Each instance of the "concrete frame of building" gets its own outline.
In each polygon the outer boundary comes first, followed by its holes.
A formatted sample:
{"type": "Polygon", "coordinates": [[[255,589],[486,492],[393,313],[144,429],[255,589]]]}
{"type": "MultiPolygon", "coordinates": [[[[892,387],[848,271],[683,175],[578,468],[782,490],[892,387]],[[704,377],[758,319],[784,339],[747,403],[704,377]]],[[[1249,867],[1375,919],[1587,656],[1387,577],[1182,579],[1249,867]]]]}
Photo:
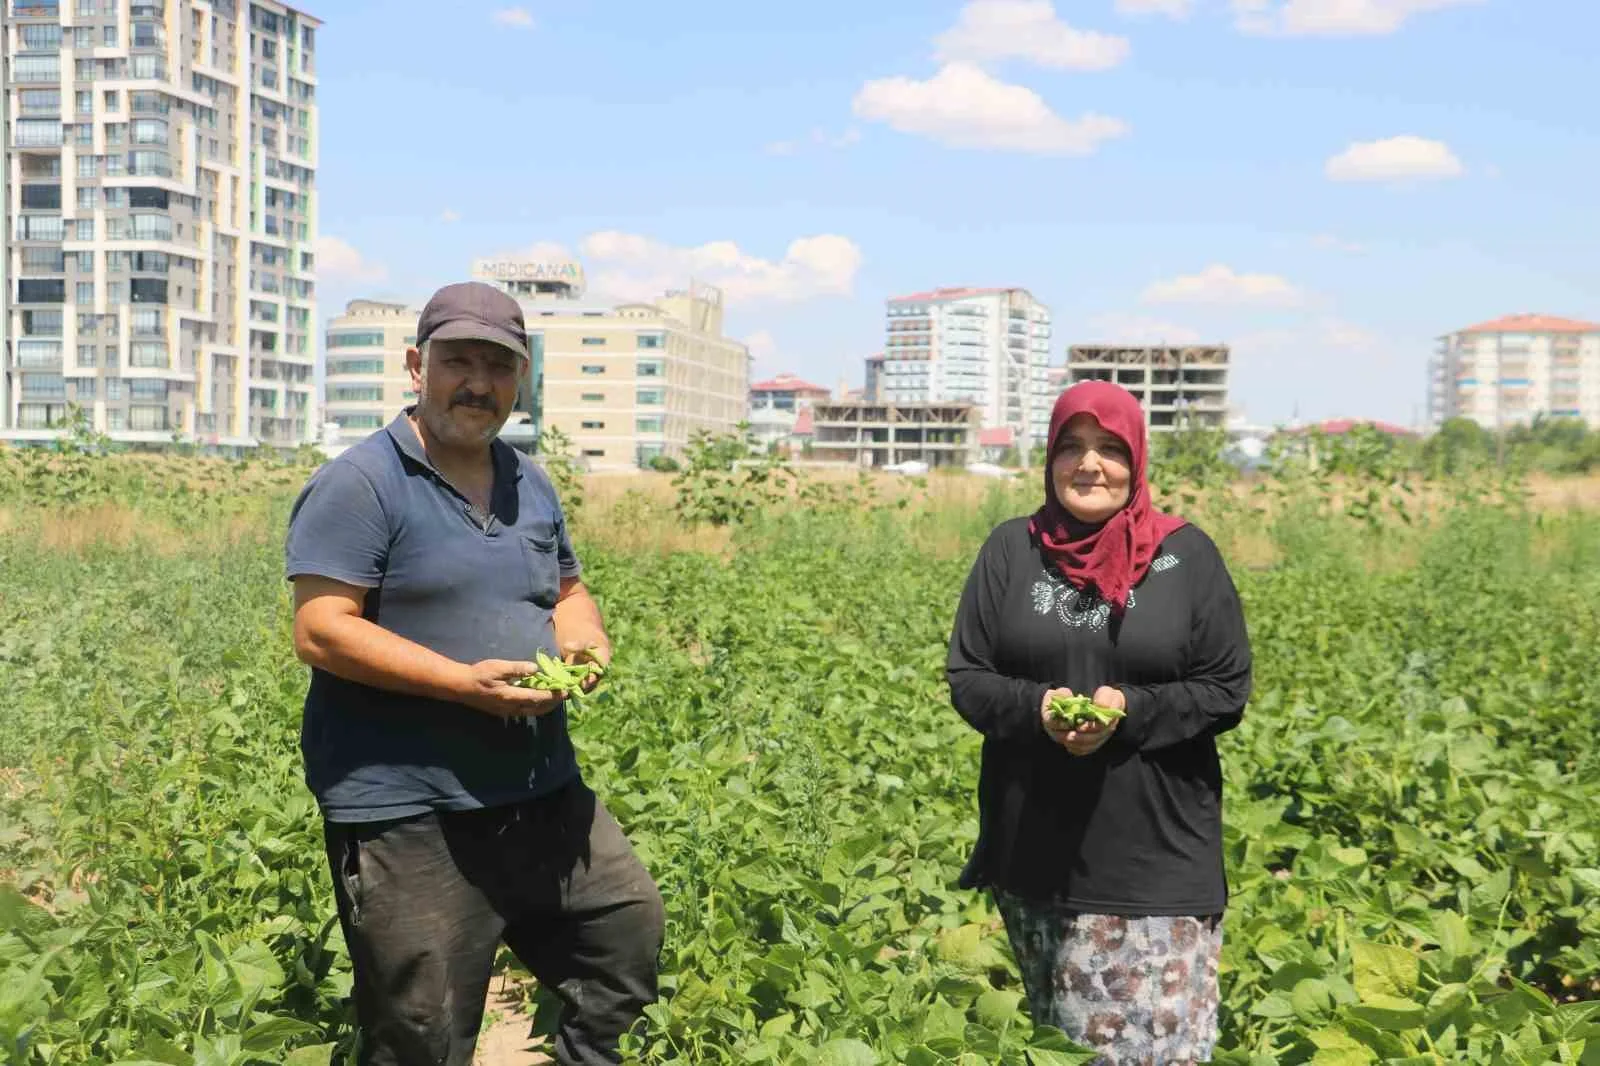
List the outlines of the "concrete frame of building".
{"type": "Polygon", "coordinates": [[[1224,429],[1228,421],[1228,381],[1231,352],[1227,345],[1147,346],[1096,345],[1088,344],[1069,347],[1066,371],[1067,388],[1084,380],[1108,380],[1127,388],[1140,401],[1150,432],[1168,432],[1181,428],[1224,429]]]}
{"type": "Polygon", "coordinates": [[[866,468],[890,466],[912,460],[926,462],[929,467],[969,465],[977,459],[977,436],[982,416],[975,404],[899,404],[827,402],[813,405],[814,435],[811,445],[812,458],[821,461],[835,461],[866,468]]]}
{"type": "Polygon", "coordinates": [[[55,438],[71,404],[89,413],[94,428],[125,444],[159,445],[176,437],[230,452],[265,444],[286,449],[313,439],[317,428],[315,275],[317,131],[315,32],[321,21],[276,0],[145,0],[87,5],[71,0],[9,0],[3,35],[6,80],[0,95],[0,120],[7,132],[0,186],[8,220],[0,260],[0,440],[41,441],[55,438]]]}

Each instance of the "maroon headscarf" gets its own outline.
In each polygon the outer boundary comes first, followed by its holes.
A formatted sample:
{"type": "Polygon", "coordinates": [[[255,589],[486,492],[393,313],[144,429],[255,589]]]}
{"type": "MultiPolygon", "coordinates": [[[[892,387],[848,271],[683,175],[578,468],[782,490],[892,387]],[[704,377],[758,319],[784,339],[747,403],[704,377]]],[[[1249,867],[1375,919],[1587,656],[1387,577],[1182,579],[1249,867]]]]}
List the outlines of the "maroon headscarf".
{"type": "Polygon", "coordinates": [[[1146,573],[1163,538],[1186,523],[1182,518],[1153,510],[1147,478],[1147,435],[1143,413],[1136,398],[1122,387],[1107,381],[1083,381],[1060,394],[1052,410],[1044,475],[1045,503],[1031,518],[1030,531],[1037,537],[1048,559],[1072,585],[1083,590],[1092,586],[1116,614],[1123,613],[1131,589],[1146,573]],[[1091,414],[1103,429],[1119,437],[1129,448],[1132,465],[1128,499],[1124,507],[1099,526],[1090,526],[1072,517],[1055,494],[1050,464],[1069,419],[1081,413],[1091,414]]]}

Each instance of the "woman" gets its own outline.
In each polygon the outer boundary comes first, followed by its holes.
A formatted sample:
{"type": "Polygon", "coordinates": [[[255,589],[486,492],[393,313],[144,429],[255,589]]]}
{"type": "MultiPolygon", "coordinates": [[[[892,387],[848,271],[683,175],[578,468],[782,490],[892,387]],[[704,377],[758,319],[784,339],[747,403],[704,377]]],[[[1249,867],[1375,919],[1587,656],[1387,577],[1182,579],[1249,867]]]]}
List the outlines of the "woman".
{"type": "Polygon", "coordinates": [[[1146,429],[1137,399],[1114,383],[1078,383],[1060,396],[1052,412],[1042,507],[998,526],[983,545],[964,588],[950,644],[947,673],[955,708],[983,735],[979,840],[960,883],[990,889],[1002,914],[1035,1023],[1054,1025],[1116,1066],[1208,1061],[1216,1041],[1217,965],[1227,893],[1222,854],[1221,775],[1215,737],[1239,724],[1251,686],[1251,655],[1240,602],[1218,548],[1199,528],[1152,509],[1146,474],[1146,429]],[[1105,727],[1061,725],[1045,713],[1052,697],[1077,693],[1126,715],[1105,727]]]}

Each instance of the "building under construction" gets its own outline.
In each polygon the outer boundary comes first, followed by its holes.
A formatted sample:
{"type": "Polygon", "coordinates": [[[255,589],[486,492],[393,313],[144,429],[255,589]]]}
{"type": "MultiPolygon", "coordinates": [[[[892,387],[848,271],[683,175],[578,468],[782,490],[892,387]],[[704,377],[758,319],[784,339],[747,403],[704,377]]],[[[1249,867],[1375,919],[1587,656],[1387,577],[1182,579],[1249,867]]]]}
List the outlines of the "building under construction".
{"type": "Polygon", "coordinates": [[[929,467],[966,465],[977,458],[979,411],[973,404],[917,403],[904,404],[819,402],[813,405],[814,433],[811,452],[817,459],[844,462],[863,467],[884,467],[911,460],[926,462],[929,467]]]}
{"type": "Polygon", "coordinates": [[[1068,350],[1067,385],[1087,380],[1107,380],[1123,386],[1136,396],[1144,410],[1149,428],[1156,432],[1185,428],[1224,429],[1227,423],[1230,350],[1227,345],[1143,346],[1075,345],[1068,350]]]}

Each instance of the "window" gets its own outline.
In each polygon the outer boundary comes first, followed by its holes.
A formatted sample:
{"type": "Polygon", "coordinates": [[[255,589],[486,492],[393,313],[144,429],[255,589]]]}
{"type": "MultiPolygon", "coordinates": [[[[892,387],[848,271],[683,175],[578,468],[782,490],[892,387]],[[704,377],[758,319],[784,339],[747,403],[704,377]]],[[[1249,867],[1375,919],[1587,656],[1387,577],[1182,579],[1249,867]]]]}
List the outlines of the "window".
{"type": "Polygon", "coordinates": [[[12,61],[12,79],[19,82],[60,82],[60,54],[35,56],[29,55],[19,55],[12,61]]]}
{"type": "Polygon", "coordinates": [[[168,428],[167,411],[164,407],[130,407],[129,412],[129,429],[136,431],[163,431],[168,428]]]}
{"type": "Polygon", "coordinates": [[[89,218],[73,220],[72,227],[73,239],[80,241],[89,241],[94,239],[94,218],[89,218]]]}
{"type": "Polygon", "coordinates": [[[21,45],[24,51],[58,52],[62,45],[62,31],[59,24],[41,24],[20,26],[21,45]]]}
{"type": "Polygon", "coordinates": [[[654,388],[638,388],[636,392],[636,403],[641,406],[658,406],[665,402],[664,389],[654,388]]]}
{"type": "Polygon", "coordinates": [[[606,338],[602,337],[584,337],[581,342],[583,346],[606,346],[606,338]]]}
{"type": "MultiPolygon", "coordinates": [[[[147,368],[166,368],[169,364],[166,344],[158,341],[135,341],[130,344],[129,363],[130,367],[147,368]]],[[[134,398],[139,398],[138,386],[145,384],[159,384],[165,386],[165,382],[146,382],[142,380],[134,380],[134,398]]]]}
{"type": "Polygon", "coordinates": [[[581,397],[582,402],[591,403],[595,403],[604,402],[605,398],[604,393],[584,393],[581,397]]]}
{"type": "Polygon", "coordinates": [[[80,377],[71,380],[76,398],[80,401],[96,399],[97,379],[93,377],[80,377]]]}
{"type": "Polygon", "coordinates": [[[20,111],[25,114],[32,113],[60,114],[61,95],[59,89],[33,89],[19,91],[20,111]]]}
{"type": "Polygon", "coordinates": [[[341,386],[330,389],[329,399],[333,402],[381,402],[383,398],[383,389],[379,387],[366,387],[341,386]]]}
{"type": "MultiPolygon", "coordinates": [[[[116,377],[108,377],[104,379],[106,400],[120,400],[124,398],[123,379],[116,377]]],[[[108,360],[107,366],[115,366],[115,358],[108,360]]]]}
{"type": "Polygon", "coordinates": [[[77,348],[76,362],[78,366],[87,368],[96,366],[98,355],[98,347],[94,344],[80,344],[77,348]]]}
{"type": "Polygon", "coordinates": [[[172,236],[172,219],[169,215],[137,214],[132,216],[132,234],[135,239],[150,240],[170,240],[172,236]]]}
{"type": "Polygon", "coordinates": [[[168,302],[168,281],[163,278],[133,278],[130,283],[131,301],[136,304],[146,304],[153,303],[164,304],[168,302]]]}
{"type": "Polygon", "coordinates": [[[385,370],[384,360],[335,360],[328,364],[327,369],[330,374],[383,374],[385,370]]]}
{"type": "Polygon", "coordinates": [[[19,279],[17,299],[19,303],[65,303],[65,281],[60,279],[19,279]]]}
{"type": "Polygon", "coordinates": [[[581,428],[585,430],[604,430],[606,424],[602,421],[591,420],[581,422],[581,428]]]}
{"type": "Polygon", "coordinates": [[[19,119],[14,122],[14,144],[19,147],[57,147],[63,144],[63,128],[60,122],[54,119],[19,119]]]}
{"type": "Polygon", "coordinates": [[[25,397],[40,399],[65,399],[65,379],[59,374],[24,373],[20,375],[22,392],[25,397]]]}
{"type": "Polygon", "coordinates": [[[34,368],[49,368],[59,366],[62,356],[62,345],[60,341],[23,339],[16,343],[16,362],[18,367],[23,369],[34,368]]]}
{"type": "Polygon", "coordinates": [[[94,303],[94,283],[92,282],[77,282],[75,292],[75,302],[80,305],[86,305],[94,303]]]}
{"type": "Polygon", "coordinates": [[[126,192],[129,206],[133,208],[153,208],[165,210],[170,207],[170,195],[168,190],[159,188],[143,187],[136,187],[129,189],[116,191],[126,192]]]}
{"type": "Polygon", "coordinates": [[[585,457],[592,458],[604,458],[606,453],[604,449],[584,449],[582,453],[585,457]]]}
{"type": "Polygon", "coordinates": [[[78,155],[77,160],[77,175],[81,178],[92,178],[98,176],[100,157],[89,155],[78,155]]]}
{"type": "Polygon", "coordinates": [[[581,372],[586,375],[597,375],[605,373],[606,367],[602,365],[590,364],[586,364],[581,367],[581,372]]]}
{"type": "Polygon", "coordinates": [[[103,27],[102,40],[103,47],[117,47],[118,43],[118,31],[116,25],[108,25],[103,27]]]}
{"type": "Polygon", "coordinates": [[[641,417],[636,420],[636,432],[653,434],[664,432],[664,419],[658,416],[641,417]]]}
{"type": "MultiPolygon", "coordinates": [[[[58,210],[61,206],[61,186],[57,184],[24,184],[21,188],[21,205],[24,210],[58,210]]],[[[92,189],[79,192],[88,191],[92,194],[92,189]]]]}
{"type": "Polygon", "coordinates": [[[664,376],[664,364],[659,360],[648,360],[642,359],[637,362],[635,374],[639,377],[659,377],[664,376]]]}
{"type": "Polygon", "coordinates": [[[640,349],[657,349],[665,347],[665,335],[660,333],[642,333],[637,335],[636,342],[636,347],[640,349]]]}
{"type": "Polygon", "coordinates": [[[328,348],[355,347],[381,347],[384,343],[384,335],[382,331],[351,331],[337,333],[331,332],[327,335],[326,342],[328,348]]]}
{"type": "Polygon", "coordinates": [[[60,249],[44,247],[22,247],[22,266],[25,273],[59,273],[65,270],[65,258],[60,249]]]}

